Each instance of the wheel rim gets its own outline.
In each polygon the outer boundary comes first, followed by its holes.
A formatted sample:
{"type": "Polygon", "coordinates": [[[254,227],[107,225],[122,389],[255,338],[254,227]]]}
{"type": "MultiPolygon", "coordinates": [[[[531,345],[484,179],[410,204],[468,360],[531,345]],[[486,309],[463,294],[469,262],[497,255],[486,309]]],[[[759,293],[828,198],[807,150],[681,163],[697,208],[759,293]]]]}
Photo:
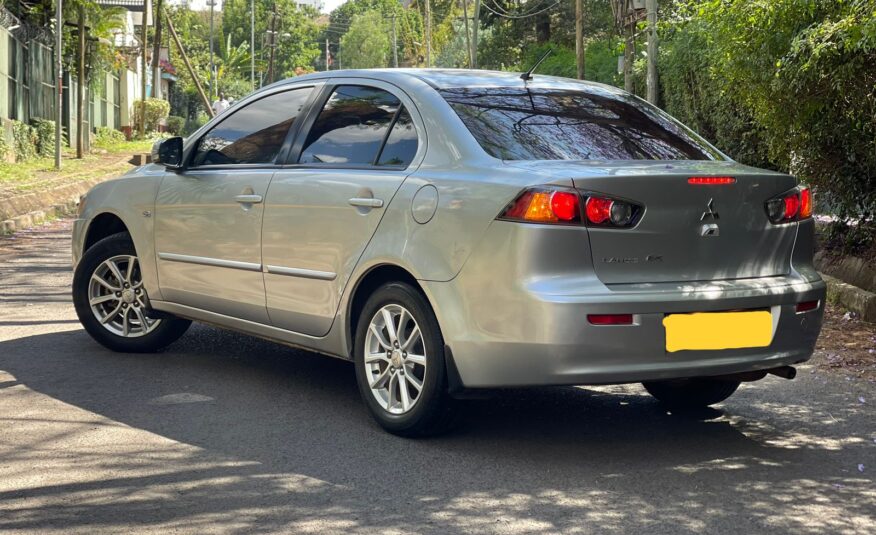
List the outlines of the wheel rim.
{"type": "Polygon", "coordinates": [[[427,357],[423,336],[416,321],[407,309],[397,304],[389,304],[378,310],[371,320],[365,339],[364,357],[365,365],[365,373],[371,393],[383,409],[392,414],[402,414],[411,410],[420,398],[423,387],[427,364],[427,357]]]}
{"type": "Polygon", "coordinates": [[[148,298],[142,282],[142,278],[137,257],[129,255],[118,255],[105,260],[94,270],[89,283],[88,296],[90,308],[98,322],[108,331],[119,336],[130,338],[143,336],[151,332],[161,323],[160,319],[149,318],[146,314],[148,307],[148,298]]]}

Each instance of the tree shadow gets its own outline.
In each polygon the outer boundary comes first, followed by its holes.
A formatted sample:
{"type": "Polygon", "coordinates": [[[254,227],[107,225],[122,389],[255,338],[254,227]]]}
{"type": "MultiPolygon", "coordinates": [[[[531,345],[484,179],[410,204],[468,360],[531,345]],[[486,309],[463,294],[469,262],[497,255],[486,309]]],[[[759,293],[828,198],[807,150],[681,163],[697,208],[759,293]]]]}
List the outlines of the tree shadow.
{"type": "MultiPolygon", "coordinates": [[[[229,532],[390,531],[597,531],[602,532],[655,531],[690,532],[791,530],[801,533],[860,530],[874,526],[876,510],[871,478],[854,470],[852,459],[873,455],[873,448],[852,430],[874,420],[840,403],[835,392],[810,393],[811,385],[772,379],[744,388],[722,407],[691,415],[673,415],[637,387],[513,389],[462,405],[466,416],[457,432],[427,440],[407,440],[388,435],[371,422],[360,400],[351,364],[199,325],[165,352],[153,355],[114,354],[98,346],[80,330],[0,341],[0,367],[17,381],[0,391],[10,396],[27,389],[101,416],[79,422],[59,421],[56,433],[13,444],[0,442],[3,464],[27,470],[39,466],[49,444],[98,427],[144,430],[193,448],[131,448],[110,456],[99,447],[68,452],[83,469],[93,469],[95,476],[67,483],[48,483],[0,492],[0,530],[41,530],[54,525],[70,530],[210,530],[221,524],[229,532]]],[[[0,421],[0,426],[39,425],[33,414],[0,421]]]]}

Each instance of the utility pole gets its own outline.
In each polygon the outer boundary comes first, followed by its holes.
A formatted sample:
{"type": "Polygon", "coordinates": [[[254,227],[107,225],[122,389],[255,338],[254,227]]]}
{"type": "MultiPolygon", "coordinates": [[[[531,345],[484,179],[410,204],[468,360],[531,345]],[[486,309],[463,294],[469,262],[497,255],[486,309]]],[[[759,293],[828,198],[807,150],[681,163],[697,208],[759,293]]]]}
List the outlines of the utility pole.
{"type": "Polygon", "coordinates": [[[214,12],[215,0],[209,0],[210,14],[210,36],[209,43],[210,65],[210,97],[212,98],[216,93],[215,69],[214,58],[214,12]]]}
{"type": "Polygon", "coordinates": [[[326,59],[325,61],[326,71],[330,70],[330,55],[329,40],[330,39],[326,38],[325,43],[325,51],[326,59]]]}
{"type": "Polygon", "coordinates": [[[431,8],[430,6],[431,0],[425,0],[425,27],[426,37],[425,35],[426,43],[426,68],[431,67],[432,36],[431,8]]]}
{"type": "Polygon", "coordinates": [[[153,48],[152,69],[153,73],[152,98],[161,98],[160,59],[161,37],[162,28],[161,25],[161,18],[160,14],[162,5],[162,0],[156,0],[155,8],[153,14],[155,27],[153,48]]]}
{"type": "Polygon", "coordinates": [[[632,70],[634,58],[634,23],[628,23],[624,26],[626,35],[625,36],[624,63],[624,90],[631,93],[633,92],[633,87],[632,70]]]}
{"type": "Polygon", "coordinates": [[[576,0],[576,14],[575,18],[576,38],[575,42],[577,70],[577,77],[580,81],[584,79],[585,53],[583,39],[583,0],[576,0]]]}
{"type": "Polygon", "coordinates": [[[392,36],[393,58],[393,67],[398,68],[397,40],[396,25],[396,15],[392,15],[392,36]]]}
{"type": "Polygon", "coordinates": [[[270,49],[269,64],[267,78],[268,85],[274,81],[274,67],[275,47],[276,33],[275,28],[276,24],[277,12],[276,1],[272,4],[271,27],[269,31],[270,45],[269,43],[270,49]]]}
{"type": "Polygon", "coordinates": [[[647,74],[647,100],[652,104],[657,104],[658,96],[657,58],[658,54],[657,29],[657,0],[646,0],[646,7],[648,27],[649,32],[648,37],[647,51],[648,55],[647,74]]]}
{"type": "Polygon", "coordinates": [[[189,74],[196,86],[199,96],[200,96],[208,114],[211,118],[215,116],[211,103],[207,97],[200,81],[195,71],[194,70],[188,57],[176,32],[168,13],[166,17],[167,26],[183,60],[189,74]]]}
{"type": "Polygon", "coordinates": [[[478,35],[481,0],[475,0],[475,4],[473,17],[474,17],[472,32],[472,68],[476,69],[478,66],[478,35]]]}
{"type": "Polygon", "coordinates": [[[255,75],[254,77],[255,69],[255,27],[255,0],[251,0],[251,41],[250,46],[251,62],[251,90],[254,91],[255,89],[255,75]]]}
{"type": "Polygon", "coordinates": [[[465,36],[466,42],[467,56],[469,68],[472,68],[473,61],[472,54],[472,50],[469,32],[469,24],[468,11],[467,6],[468,0],[461,0],[463,6],[464,22],[465,36]]]}
{"type": "Polygon", "coordinates": [[[144,10],[142,14],[141,29],[141,111],[139,129],[141,139],[145,139],[146,105],[146,100],[147,96],[146,91],[147,63],[147,32],[148,28],[147,24],[148,20],[147,15],[149,14],[147,8],[149,4],[144,3],[144,10]]]}
{"type": "Polygon", "coordinates": [[[62,9],[62,0],[56,0],[55,41],[56,78],[55,111],[55,169],[60,171],[61,167],[62,118],[63,92],[62,38],[64,23],[62,9]]]}
{"type": "Polygon", "coordinates": [[[76,145],[76,154],[77,159],[83,158],[84,147],[83,145],[84,109],[85,67],[85,47],[86,43],[85,26],[85,15],[84,6],[80,5],[78,11],[78,55],[77,78],[77,96],[76,100],[77,114],[76,145]]]}

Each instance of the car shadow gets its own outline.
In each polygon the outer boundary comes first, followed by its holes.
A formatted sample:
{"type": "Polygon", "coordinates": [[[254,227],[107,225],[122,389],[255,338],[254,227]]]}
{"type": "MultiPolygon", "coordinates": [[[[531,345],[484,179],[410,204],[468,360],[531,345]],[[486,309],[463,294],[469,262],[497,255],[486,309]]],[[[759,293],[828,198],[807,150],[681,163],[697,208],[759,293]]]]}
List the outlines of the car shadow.
{"type": "MultiPolygon", "coordinates": [[[[407,440],[384,433],[371,421],[360,400],[351,364],[197,324],[178,342],[158,355],[116,354],[99,347],[81,329],[0,341],[0,368],[14,377],[0,391],[8,393],[20,386],[103,417],[196,448],[161,461],[153,474],[136,472],[155,452],[108,459],[99,448],[75,453],[83,466],[110,466],[112,475],[0,492],[0,530],[36,530],[52,525],[73,529],[122,527],[205,530],[221,521],[231,531],[490,531],[515,522],[525,532],[574,530],[609,532],[669,530],[675,533],[756,530],[779,527],[805,534],[872,524],[875,510],[870,480],[848,471],[849,449],[861,446],[847,429],[858,415],[834,407],[828,394],[816,400],[800,389],[798,403],[788,403],[786,390],[801,387],[775,379],[744,388],[722,408],[675,416],[635,387],[513,389],[494,392],[489,398],[462,402],[465,417],[456,432],[430,439],[407,440]]],[[[4,464],[39,458],[34,453],[47,444],[5,444],[4,464]]],[[[25,415],[1,424],[16,425],[28,420],[25,415]]]]}

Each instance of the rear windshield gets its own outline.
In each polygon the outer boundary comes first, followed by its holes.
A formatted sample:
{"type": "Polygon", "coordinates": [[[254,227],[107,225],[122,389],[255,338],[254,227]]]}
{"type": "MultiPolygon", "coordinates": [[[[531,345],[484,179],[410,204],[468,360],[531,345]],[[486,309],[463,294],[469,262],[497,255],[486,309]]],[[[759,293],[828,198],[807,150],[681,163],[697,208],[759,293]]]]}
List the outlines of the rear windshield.
{"type": "Polygon", "coordinates": [[[451,88],[439,90],[486,152],[502,160],[720,160],[722,156],[694,133],[658,109],[638,99],[597,89],[587,91],[549,88],[451,88]]]}

